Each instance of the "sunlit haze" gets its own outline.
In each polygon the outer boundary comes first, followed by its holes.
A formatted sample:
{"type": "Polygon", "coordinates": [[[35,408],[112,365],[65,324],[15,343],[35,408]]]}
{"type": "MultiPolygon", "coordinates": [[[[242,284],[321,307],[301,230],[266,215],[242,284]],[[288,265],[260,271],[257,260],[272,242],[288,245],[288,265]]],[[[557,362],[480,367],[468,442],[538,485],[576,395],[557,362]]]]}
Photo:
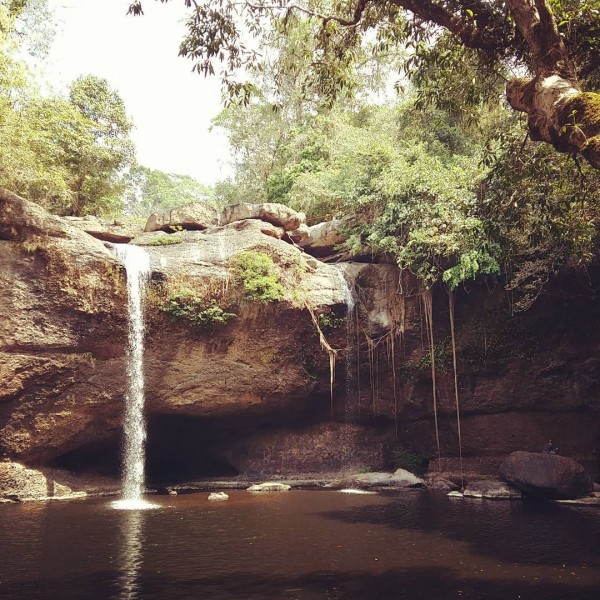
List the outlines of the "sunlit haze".
{"type": "Polygon", "coordinates": [[[229,174],[227,141],[221,132],[209,131],[211,120],[220,110],[220,82],[215,78],[207,78],[191,72],[192,62],[178,56],[178,48],[184,32],[185,9],[182,2],[177,0],[164,4],[151,0],[144,1],[144,17],[126,16],[129,0],[48,0],[57,18],[59,27],[55,42],[48,58],[46,73],[55,89],[63,89],[79,75],[91,74],[106,78],[111,86],[119,92],[135,125],[134,136],[139,164],[164,171],[191,175],[203,183],[210,185],[229,174]]]}

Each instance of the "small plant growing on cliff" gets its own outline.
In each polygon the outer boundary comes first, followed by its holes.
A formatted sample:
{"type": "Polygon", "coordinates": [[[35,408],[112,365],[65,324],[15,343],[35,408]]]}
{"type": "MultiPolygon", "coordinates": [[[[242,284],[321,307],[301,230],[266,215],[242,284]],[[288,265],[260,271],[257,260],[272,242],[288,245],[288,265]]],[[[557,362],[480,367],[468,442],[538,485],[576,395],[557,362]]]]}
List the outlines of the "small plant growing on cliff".
{"type": "Polygon", "coordinates": [[[224,325],[231,319],[238,316],[234,313],[227,312],[217,304],[215,300],[210,300],[207,305],[205,300],[195,292],[187,288],[183,288],[169,295],[161,310],[174,317],[187,320],[192,324],[200,328],[206,328],[224,325]]]}
{"type": "Polygon", "coordinates": [[[324,333],[330,333],[334,330],[340,328],[346,324],[346,318],[343,316],[337,316],[335,313],[332,312],[328,313],[323,313],[318,316],[319,325],[321,329],[324,333]]]}
{"type": "Polygon", "coordinates": [[[143,245],[150,246],[158,246],[179,244],[183,242],[182,238],[172,235],[163,235],[165,236],[160,236],[153,239],[143,245]]]}
{"type": "Polygon", "coordinates": [[[264,303],[279,301],[284,298],[284,289],[282,285],[273,260],[265,252],[250,251],[237,254],[232,260],[236,286],[241,290],[245,300],[264,303]]]}

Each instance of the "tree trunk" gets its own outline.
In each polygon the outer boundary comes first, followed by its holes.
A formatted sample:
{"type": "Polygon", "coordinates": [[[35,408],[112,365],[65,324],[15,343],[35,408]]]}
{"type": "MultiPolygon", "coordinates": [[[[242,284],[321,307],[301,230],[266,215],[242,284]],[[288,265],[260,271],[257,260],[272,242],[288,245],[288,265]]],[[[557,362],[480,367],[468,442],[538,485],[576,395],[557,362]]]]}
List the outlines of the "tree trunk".
{"type": "Polygon", "coordinates": [[[554,18],[545,0],[507,0],[516,24],[532,52],[535,77],[531,79],[515,79],[507,84],[507,99],[511,107],[528,114],[528,128],[532,140],[549,142],[560,152],[581,153],[593,167],[600,169],[600,93],[582,92],[577,80],[575,69],[558,32],[554,18]]]}

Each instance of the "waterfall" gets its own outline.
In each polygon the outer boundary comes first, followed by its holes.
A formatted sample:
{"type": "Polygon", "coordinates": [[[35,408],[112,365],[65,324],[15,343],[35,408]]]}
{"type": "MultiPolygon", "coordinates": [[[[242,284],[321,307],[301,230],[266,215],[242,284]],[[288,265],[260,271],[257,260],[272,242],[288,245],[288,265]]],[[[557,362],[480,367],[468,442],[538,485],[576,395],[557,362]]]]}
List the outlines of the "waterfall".
{"type": "Polygon", "coordinates": [[[353,295],[348,284],[345,276],[343,270],[335,267],[335,271],[340,281],[342,291],[344,298],[344,302],[346,306],[348,315],[354,310],[355,304],[354,296],[353,295]]]}
{"type": "Polygon", "coordinates": [[[149,508],[154,506],[142,500],[145,481],[144,473],[146,429],[144,415],[144,334],[145,330],[144,315],[145,290],[150,276],[149,256],[141,247],[123,244],[113,246],[115,255],[124,265],[127,277],[128,321],[127,371],[128,381],[125,400],[123,449],[122,464],[122,500],[112,504],[116,508],[149,508]]]}
{"type": "Polygon", "coordinates": [[[355,416],[353,412],[351,404],[352,388],[352,364],[351,351],[354,342],[355,324],[355,300],[344,273],[342,269],[336,268],[336,272],[340,282],[346,308],[346,352],[345,387],[345,418],[346,422],[351,422],[355,416]]]}

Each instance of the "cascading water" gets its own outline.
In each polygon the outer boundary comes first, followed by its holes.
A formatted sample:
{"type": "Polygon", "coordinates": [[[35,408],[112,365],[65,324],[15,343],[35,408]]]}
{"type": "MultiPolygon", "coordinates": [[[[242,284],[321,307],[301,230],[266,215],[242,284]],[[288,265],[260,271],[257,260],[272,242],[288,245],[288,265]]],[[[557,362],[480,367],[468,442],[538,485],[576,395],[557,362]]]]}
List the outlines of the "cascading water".
{"type": "Polygon", "coordinates": [[[125,400],[124,431],[122,466],[122,500],[113,503],[113,507],[128,509],[150,508],[154,506],[142,500],[145,479],[144,474],[146,429],[144,415],[144,334],[145,330],[144,309],[145,289],[150,277],[150,267],[149,256],[142,248],[123,244],[113,246],[115,255],[124,265],[127,277],[128,313],[129,324],[128,333],[127,365],[128,387],[125,400]]]}
{"type": "Polygon", "coordinates": [[[344,298],[344,302],[347,308],[347,314],[349,315],[354,309],[355,305],[355,301],[343,271],[337,267],[335,270],[338,277],[340,281],[342,291],[344,298]]]}
{"type": "Polygon", "coordinates": [[[346,346],[347,354],[346,359],[345,388],[345,415],[346,421],[353,421],[353,416],[351,406],[352,372],[352,367],[351,350],[353,346],[355,324],[354,320],[355,314],[355,300],[347,281],[343,270],[336,268],[336,272],[340,282],[346,308],[346,346]]]}

